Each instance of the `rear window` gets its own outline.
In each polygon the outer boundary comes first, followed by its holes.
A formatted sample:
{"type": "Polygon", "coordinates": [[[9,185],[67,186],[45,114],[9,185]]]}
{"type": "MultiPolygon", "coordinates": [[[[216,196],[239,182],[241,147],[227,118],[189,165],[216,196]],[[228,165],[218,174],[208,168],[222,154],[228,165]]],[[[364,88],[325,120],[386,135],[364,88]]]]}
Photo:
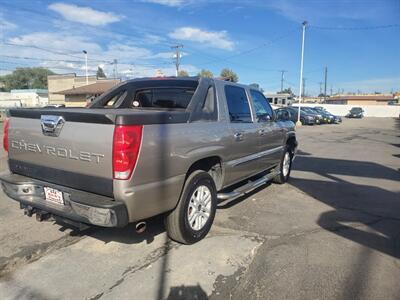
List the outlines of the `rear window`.
{"type": "Polygon", "coordinates": [[[148,79],[143,80],[139,79],[125,82],[111,89],[94,100],[89,106],[91,108],[144,108],[160,110],[160,109],[173,110],[185,110],[191,101],[199,84],[198,80],[188,80],[163,78],[163,79],[148,79]]]}
{"type": "Polygon", "coordinates": [[[134,108],[138,107],[153,108],[182,109],[186,109],[191,100],[194,93],[196,89],[188,88],[149,88],[141,90],[137,90],[133,99],[131,103],[130,107],[134,108]]]}

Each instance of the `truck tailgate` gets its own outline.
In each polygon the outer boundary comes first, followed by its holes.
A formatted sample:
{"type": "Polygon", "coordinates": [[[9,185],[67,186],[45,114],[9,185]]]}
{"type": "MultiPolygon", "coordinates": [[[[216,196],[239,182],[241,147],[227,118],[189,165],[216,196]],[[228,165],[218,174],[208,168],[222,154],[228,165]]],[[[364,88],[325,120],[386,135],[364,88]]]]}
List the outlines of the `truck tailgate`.
{"type": "Polygon", "coordinates": [[[46,111],[38,118],[20,116],[16,117],[11,114],[9,130],[9,165],[12,172],[45,181],[69,187],[109,196],[113,196],[112,161],[112,146],[114,126],[111,122],[101,122],[91,123],[89,116],[82,116],[81,121],[75,120],[71,121],[67,118],[58,119],[63,115],[52,116],[50,112],[46,111]],[[58,122],[58,128],[51,128],[51,122],[46,122],[46,116],[49,121],[54,120],[58,122]]]}

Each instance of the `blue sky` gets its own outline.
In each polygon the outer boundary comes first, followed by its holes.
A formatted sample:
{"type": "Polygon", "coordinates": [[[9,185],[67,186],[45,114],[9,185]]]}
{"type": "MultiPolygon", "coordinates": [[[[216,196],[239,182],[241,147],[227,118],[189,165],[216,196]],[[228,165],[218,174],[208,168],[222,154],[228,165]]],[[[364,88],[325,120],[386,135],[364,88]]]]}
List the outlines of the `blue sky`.
{"type": "Polygon", "coordinates": [[[98,65],[102,66],[109,77],[113,74],[112,60],[118,59],[118,74],[126,78],[154,76],[157,69],[161,69],[165,75],[174,75],[174,69],[171,46],[178,43],[183,45],[182,68],[195,76],[200,69],[210,69],[216,76],[224,66],[235,71],[243,83],[258,83],[267,91],[275,91],[280,89],[281,70],[286,70],[284,86],[298,91],[301,37],[301,22],[306,19],[309,23],[306,36],[304,76],[306,80],[306,92],[310,94],[319,93],[320,84],[323,80],[323,67],[328,66],[328,91],[342,89],[346,92],[359,91],[366,92],[400,90],[400,0],[322,0],[286,1],[158,0],[140,0],[64,1],[20,0],[8,1],[0,0],[0,74],[8,73],[17,67],[38,66],[48,67],[59,74],[73,72],[84,75],[83,49],[88,52],[90,73],[94,73],[98,65]],[[395,25],[391,27],[380,26],[395,25]]]}

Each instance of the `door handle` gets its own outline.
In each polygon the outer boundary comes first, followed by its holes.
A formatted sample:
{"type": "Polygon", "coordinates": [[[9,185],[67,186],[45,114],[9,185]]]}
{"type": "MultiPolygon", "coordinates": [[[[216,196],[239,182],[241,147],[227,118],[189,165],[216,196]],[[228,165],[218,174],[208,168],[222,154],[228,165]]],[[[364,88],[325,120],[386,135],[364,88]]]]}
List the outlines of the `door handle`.
{"type": "Polygon", "coordinates": [[[243,133],[239,132],[238,132],[234,134],[234,137],[236,141],[242,141],[243,139],[243,133]]]}

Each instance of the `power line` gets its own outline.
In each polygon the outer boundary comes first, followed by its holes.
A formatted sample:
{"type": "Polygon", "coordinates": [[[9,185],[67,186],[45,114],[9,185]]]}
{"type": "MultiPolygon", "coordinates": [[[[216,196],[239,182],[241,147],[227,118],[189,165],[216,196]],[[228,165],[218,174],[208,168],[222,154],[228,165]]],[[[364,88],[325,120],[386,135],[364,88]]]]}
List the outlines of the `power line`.
{"type": "Polygon", "coordinates": [[[390,24],[386,25],[371,26],[359,27],[331,27],[311,25],[308,27],[320,30],[345,30],[343,31],[349,30],[347,31],[356,30],[361,30],[359,31],[366,30],[376,30],[383,29],[396,28],[400,28],[400,24],[390,24]]]}
{"type": "MultiPolygon", "coordinates": [[[[7,42],[3,42],[4,45],[17,47],[21,47],[32,48],[36,49],[50,53],[59,55],[72,57],[75,58],[82,58],[79,56],[73,55],[69,53],[65,52],[62,52],[55,50],[43,48],[35,45],[24,45],[7,42]]],[[[89,59],[90,61],[97,62],[102,62],[106,63],[109,61],[93,59],[89,59]]]]}
{"type": "Polygon", "coordinates": [[[294,34],[294,32],[298,30],[298,27],[294,28],[295,29],[290,30],[283,35],[281,35],[273,39],[258,46],[245,50],[233,55],[228,56],[224,58],[219,57],[214,60],[207,62],[201,63],[198,65],[203,65],[215,63],[215,62],[226,61],[230,62],[229,60],[236,57],[250,53],[262,48],[270,46],[275,43],[293,34],[294,34]]]}
{"type": "Polygon", "coordinates": [[[79,60],[73,60],[55,59],[38,58],[30,57],[15,56],[7,55],[1,55],[0,53],[0,57],[10,58],[17,59],[31,60],[44,61],[62,62],[73,63],[84,63],[84,61],[83,60],[77,61],[79,60]]]}

